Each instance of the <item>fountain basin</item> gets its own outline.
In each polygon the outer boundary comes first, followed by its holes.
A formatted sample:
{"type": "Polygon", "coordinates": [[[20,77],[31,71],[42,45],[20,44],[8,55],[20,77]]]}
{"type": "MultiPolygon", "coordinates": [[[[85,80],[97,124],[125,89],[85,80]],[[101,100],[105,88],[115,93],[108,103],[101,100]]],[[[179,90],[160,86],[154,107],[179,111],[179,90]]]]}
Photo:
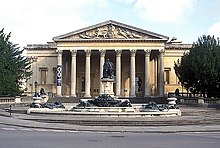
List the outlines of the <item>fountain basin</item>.
{"type": "Polygon", "coordinates": [[[117,113],[126,112],[136,112],[136,110],[132,107],[85,107],[87,108],[81,107],[74,107],[72,110],[75,112],[97,112],[101,113],[108,112],[113,112],[117,113]]]}
{"type": "Polygon", "coordinates": [[[74,111],[70,111],[55,109],[49,109],[39,108],[35,108],[28,113],[31,114],[42,114],[59,115],[65,115],[82,116],[86,116],[103,117],[166,117],[181,116],[181,111],[178,109],[171,109],[162,111],[154,112],[91,112],[86,111],[84,112],[74,111]]]}

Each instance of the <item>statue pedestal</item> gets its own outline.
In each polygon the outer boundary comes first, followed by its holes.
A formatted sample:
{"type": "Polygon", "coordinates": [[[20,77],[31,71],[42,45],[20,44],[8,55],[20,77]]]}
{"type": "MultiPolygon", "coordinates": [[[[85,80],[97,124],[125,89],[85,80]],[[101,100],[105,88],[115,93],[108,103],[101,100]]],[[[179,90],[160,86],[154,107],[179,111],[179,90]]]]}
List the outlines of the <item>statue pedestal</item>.
{"type": "Polygon", "coordinates": [[[102,78],[101,80],[102,92],[100,92],[100,95],[106,94],[111,96],[114,97],[113,87],[114,79],[108,78],[102,78]]]}

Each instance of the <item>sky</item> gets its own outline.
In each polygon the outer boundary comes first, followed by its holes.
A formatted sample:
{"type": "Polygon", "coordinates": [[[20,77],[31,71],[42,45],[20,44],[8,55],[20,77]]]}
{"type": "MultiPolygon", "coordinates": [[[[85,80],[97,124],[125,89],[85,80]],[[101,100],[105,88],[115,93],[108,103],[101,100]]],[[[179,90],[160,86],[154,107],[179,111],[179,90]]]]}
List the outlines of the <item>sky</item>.
{"type": "Polygon", "coordinates": [[[76,30],[103,22],[108,20],[112,20],[153,32],[167,36],[170,38],[175,37],[184,43],[189,44],[195,42],[203,35],[215,35],[215,37],[220,37],[220,0],[0,0],[1,7],[0,12],[0,29],[4,28],[4,32],[7,34],[11,31],[11,37],[10,41],[22,48],[28,44],[45,44],[51,41],[53,37],[71,32],[76,30]]]}

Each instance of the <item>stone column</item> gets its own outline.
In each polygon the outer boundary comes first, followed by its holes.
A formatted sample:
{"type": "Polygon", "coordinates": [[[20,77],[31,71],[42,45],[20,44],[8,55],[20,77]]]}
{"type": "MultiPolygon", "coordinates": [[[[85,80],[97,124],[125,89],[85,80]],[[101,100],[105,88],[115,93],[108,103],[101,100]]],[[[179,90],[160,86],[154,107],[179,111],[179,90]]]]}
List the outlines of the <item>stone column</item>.
{"type": "Polygon", "coordinates": [[[137,50],[133,49],[131,50],[130,51],[130,63],[131,61],[130,66],[130,97],[136,97],[135,92],[135,57],[136,51],[137,50]]]}
{"type": "Polygon", "coordinates": [[[153,60],[154,64],[153,62],[154,65],[153,66],[152,72],[153,70],[154,76],[154,83],[152,87],[153,94],[154,96],[158,95],[158,91],[159,93],[158,88],[158,57],[155,57],[153,60]]]}
{"type": "Polygon", "coordinates": [[[151,50],[147,49],[143,51],[145,51],[145,95],[143,96],[148,97],[150,96],[150,62],[149,64],[150,60],[150,54],[151,50]]]}
{"type": "Polygon", "coordinates": [[[76,97],[76,64],[77,66],[76,61],[77,50],[71,50],[72,55],[71,70],[71,95],[72,97],[76,97]]]}
{"type": "Polygon", "coordinates": [[[62,96],[62,50],[57,50],[58,55],[57,60],[58,58],[57,69],[57,96],[62,96]]]}
{"type": "Polygon", "coordinates": [[[116,97],[120,97],[121,95],[121,56],[122,50],[117,49],[116,51],[115,49],[116,53],[116,97]]]}
{"type": "Polygon", "coordinates": [[[86,59],[85,74],[85,96],[83,97],[91,97],[90,92],[90,83],[91,85],[90,78],[90,62],[91,50],[85,50],[86,54],[86,59]]]}
{"type": "Polygon", "coordinates": [[[160,69],[159,82],[160,86],[159,87],[159,94],[160,96],[164,96],[164,56],[165,50],[163,49],[161,49],[159,50],[160,54],[160,69]]]}
{"type": "MultiPolygon", "coordinates": [[[[101,49],[100,51],[99,49],[100,55],[100,81],[103,76],[103,66],[105,62],[105,56],[106,50],[101,49]]],[[[100,92],[99,90],[100,94],[104,94],[103,86],[102,85],[101,80],[100,83],[100,92]]]]}

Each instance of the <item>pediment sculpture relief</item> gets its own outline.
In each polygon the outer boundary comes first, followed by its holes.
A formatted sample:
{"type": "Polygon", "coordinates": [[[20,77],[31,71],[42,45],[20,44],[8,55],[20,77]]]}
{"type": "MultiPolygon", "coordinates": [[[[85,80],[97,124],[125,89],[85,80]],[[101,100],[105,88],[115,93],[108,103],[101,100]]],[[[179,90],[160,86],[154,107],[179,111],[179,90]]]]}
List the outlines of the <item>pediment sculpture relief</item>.
{"type": "Polygon", "coordinates": [[[85,31],[81,33],[75,35],[71,37],[73,38],[89,39],[139,39],[143,38],[146,39],[150,38],[149,36],[142,33],[137,32],[135,31],[120,27],[116,26],[111,24],[112,25],[108,25],[104,26],[91,30],[85,31]]]}

